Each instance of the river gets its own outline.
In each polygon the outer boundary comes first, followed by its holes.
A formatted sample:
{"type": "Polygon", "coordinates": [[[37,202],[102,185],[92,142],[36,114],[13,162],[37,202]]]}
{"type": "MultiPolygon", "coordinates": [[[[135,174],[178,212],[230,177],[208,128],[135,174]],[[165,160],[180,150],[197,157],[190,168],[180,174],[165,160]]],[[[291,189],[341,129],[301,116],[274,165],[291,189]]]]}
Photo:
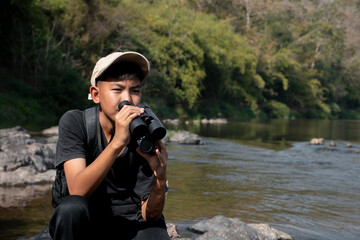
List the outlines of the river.
{"type": "MultiPolygon", "coordinates": [[[[164,214],[168,222],[178,224],[180,233],[185,237],[194,236],[185,229],[185,227],[202,219],[218,215],[241,218],[245,222],[259,223],[264,222],[289,234],[297,240],[315,240],[360,239],[360,121],[328,120],[256,120],[252,121],[231,121],[225,125],[192,125],[179,127],[199,134],[204,139],[204,145],[197,146],[189,145],[168,145],[169,154],[168,169],[169,189],[164,214]],[[309,146],[309,140],[314,137],[324,137],[326,142],[321,146],[309,146]],[[329,145],[331,139],[337,144],[334,148],[329,145]],[[346,147],[349,142],[353,147],[346,147]]],[[[0,208],[0,239],[15,239],[23,235],[30,236],[45,227],[51,211],[50,192],[46,191],[25,206],[17,207],[0,208]]]]}

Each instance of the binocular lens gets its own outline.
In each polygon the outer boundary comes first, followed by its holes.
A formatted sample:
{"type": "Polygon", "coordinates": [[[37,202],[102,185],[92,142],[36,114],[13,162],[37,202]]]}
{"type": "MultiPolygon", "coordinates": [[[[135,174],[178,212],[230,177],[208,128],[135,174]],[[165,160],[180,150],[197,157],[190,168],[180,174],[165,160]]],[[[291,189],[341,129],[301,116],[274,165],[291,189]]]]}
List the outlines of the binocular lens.
{"type": "Polygon", "coordinates": [[[136,118],[131,121],[130,126],[130,132],[136,137],[144,136],[147,132],[147,126],[145,122],[139,117],[136,118]]]}
{"type": "Polygon", "coordinates": [[[154,140],[159,140],[163,138],[166,134],[166,130],[163,126],[160,121],[153,121],[148,127],[149,131],[151,135],[154,140]]]}
{"type": "Polygon", "coordinates": [[[137,142],[139,146],[139,148],[142,152],[147,154],[151,153],[154,149],[154,143],[147,138],[143,137],[144,138],[140,138],[137,142]]]}

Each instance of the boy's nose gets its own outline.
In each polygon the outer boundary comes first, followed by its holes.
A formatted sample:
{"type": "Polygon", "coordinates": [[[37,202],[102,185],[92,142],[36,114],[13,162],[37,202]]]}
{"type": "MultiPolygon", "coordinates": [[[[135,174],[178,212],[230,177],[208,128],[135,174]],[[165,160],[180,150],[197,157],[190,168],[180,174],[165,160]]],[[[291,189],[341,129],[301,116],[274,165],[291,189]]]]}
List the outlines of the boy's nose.
{"type": "Polygon", "coordinates": [[[134,105],[131,97],[130,93],[126,92],[125,91],[122,99],[122,101],[126,101],[130,102],[131,105],[134,105]]]}

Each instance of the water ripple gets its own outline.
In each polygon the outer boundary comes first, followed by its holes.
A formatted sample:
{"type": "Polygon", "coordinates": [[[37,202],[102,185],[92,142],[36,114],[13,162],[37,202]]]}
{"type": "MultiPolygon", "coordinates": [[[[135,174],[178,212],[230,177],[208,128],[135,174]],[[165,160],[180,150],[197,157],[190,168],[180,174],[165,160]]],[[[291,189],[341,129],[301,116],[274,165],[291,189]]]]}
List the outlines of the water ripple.
{"type": "Polygon", "coordinates": [[[181,218],[186,219],[195,219],[201,217],[222,214],[232,217],[240,217],[246,221],[255,222],[267,222],[289,233],[297,239],[356,239],[360,231],[360,180],[359,176],[360,164],[360,155],[355,151],[360,148],[357,144],[350,149],[339,143],[336,148],[330,149],[323,146],[312,146],[305,142],[293,143],[291,148],[278,151],[242,145],[235,141],[220,140],[207,138],[203,146],[187,146],[173,145],[168,147],[169,154],[172,158],[169,164],[169,181],[174,190],[168,194],[166,213],[168,218],[177,220],[181,218]],[[181,207],[180,211],[168,210],[176,205],[181,207]]]}

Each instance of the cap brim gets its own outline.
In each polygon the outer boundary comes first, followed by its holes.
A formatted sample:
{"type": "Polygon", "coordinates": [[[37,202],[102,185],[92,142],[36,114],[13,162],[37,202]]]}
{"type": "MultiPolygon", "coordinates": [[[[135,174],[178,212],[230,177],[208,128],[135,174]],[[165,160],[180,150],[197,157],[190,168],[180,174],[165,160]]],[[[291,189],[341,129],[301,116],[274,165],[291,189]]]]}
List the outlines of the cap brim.
{"type": "Polygon", "coordinates": [[[109,67],[115,63],[122,62],[132,62],[138,65],[141,71],[143,76],[140,80],[143,81],[149,73],[150,69],[150,65],[148,61],[145,56],[136,52],[133,52],[130,51],[126,52],[116,52],[109,55],[105,57],[100,59],[95,66],[91,79],[91,83],[94,87],[96,83],[96,79],[100,77],[109,67]]]}

